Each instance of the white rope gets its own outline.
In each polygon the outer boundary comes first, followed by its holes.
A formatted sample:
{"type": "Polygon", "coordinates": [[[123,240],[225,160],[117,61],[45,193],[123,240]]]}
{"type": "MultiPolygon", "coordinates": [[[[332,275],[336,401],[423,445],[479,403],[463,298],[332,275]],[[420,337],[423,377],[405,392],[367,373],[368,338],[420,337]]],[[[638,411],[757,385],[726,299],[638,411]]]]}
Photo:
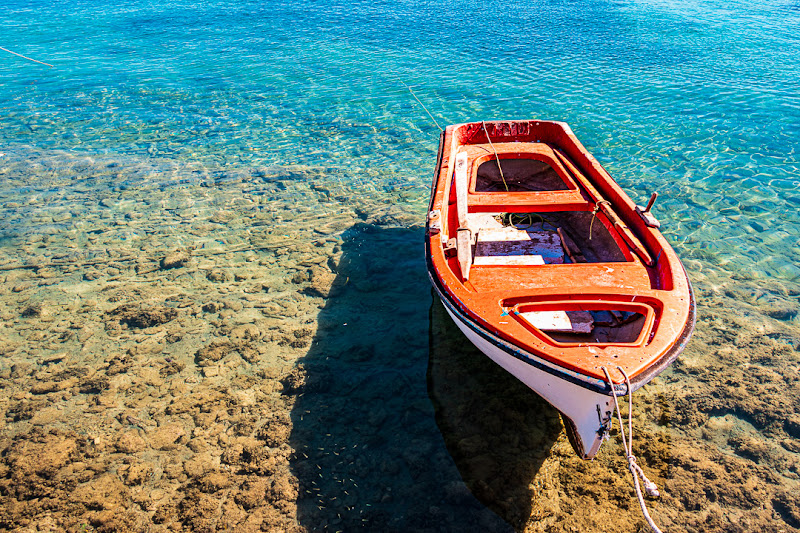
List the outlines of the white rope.
{"type": "Polygon", "coordinates": [[[408,90],[412,95],[416,101],[420,104],[437,127],[441,130],[442,128],[427,108],[419,99],[413,91],[407,84],[402,81],[400,81],[408,90]]]}
{"type": "Polygon", "coordinates": [[[620,426],[620,431],[627,460],[629,469],[633,478],[634,486],[643,515],[651,529],[655,533],[663,533],[651,518],[646,506],[639,482],[640,477],[646,492],[650,496],[656,498],[660,495],[656,484],[648,479],[643,471],[636,462],[636,458],[632,452],[632,390],[629,377],[621,367],[617,366],[617,369],[621,372],[625,379],[628,393],[628,405],[629,409],[628,418],[628,433],[626,437],[622,416],[620,411],[615,388],[607,369],[605,367],[601,367],[607,379],[612,395],[620,426]]]}
{"type": "Polygon", "coordinates": [[[51,64],[36,60],[15,52],[2,47],[0,47],[0,50],[2,50],[14,55],[18,56],[30,61],[41,64],[51,67],[54,67],[51,64]]]}

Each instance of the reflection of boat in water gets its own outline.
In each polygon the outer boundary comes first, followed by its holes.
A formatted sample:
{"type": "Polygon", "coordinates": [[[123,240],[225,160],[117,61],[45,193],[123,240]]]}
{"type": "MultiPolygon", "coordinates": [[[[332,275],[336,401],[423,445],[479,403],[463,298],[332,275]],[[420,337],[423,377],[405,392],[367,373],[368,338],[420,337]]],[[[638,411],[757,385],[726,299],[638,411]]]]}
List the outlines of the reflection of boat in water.
{"type": "Polygon", "coordinates": [[[466,486],[478,500],[519,531],[530,520],[532,509],[541,496],[534,482],[562,430],[557,411],[512,376],[496,365],[467,341],[449,317],[438,298],[434,298],[430,310],[428,392],[435,409],[437,426],[466,486]]]}
{"type": "Polygon", "coordinates": [[[659,231],[658,224],[648,210],[635,205],[562,122],[506,121],[449,126],[442,135],[428,218],[426,241],[429,275],[451,318],[476,347],[559,410],[575,450],[582,458],[594,458],[609,428],[613,411],[611,385],[618,394],[628,392],[624,377],[629,376],[632,391],[642,386],[667,367],[683,349],[693,330],[695,311],[692,289],[679,259],[659,231]]]}

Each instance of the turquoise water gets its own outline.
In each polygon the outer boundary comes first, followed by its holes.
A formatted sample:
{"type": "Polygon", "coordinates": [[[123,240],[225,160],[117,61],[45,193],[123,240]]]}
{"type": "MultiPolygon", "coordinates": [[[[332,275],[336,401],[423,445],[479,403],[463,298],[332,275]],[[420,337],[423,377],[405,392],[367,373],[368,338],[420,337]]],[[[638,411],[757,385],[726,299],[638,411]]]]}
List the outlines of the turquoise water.
{"type": "MultiPolygon", "coordinates": [[[[363,360],[330,365],[325,352],[349,353],[356,345],[375,350],[375,389],[360,397],[354,376],[332,390],[346,391],[355,402],[382,402],[377,390],[392,390],[406,400],[388,403],[382,416],[394,421],[376,434],[342,431],[343,444],[353,448],[365,442],[381,451],[347,473],[370,488],[339,509],[332,502],[337,484],[323,488],[327,501],[302,496],[313,466],[288,458],[300,496],[284,498],[301,510],[286,511],[303,528],[452,529],[481,521],[488,528],[504,528],[495,516],[458,491],[462,476],[479,500],[517,529],[566,528],[565,509],[582,505],[580,494],[562,487],[561,508],[538,520],[509,519],[502,490],[479,491],[450,443],[439,435],[426,389],[430,298],[422,258],[412,254],[420,240],[439,130],[405,86],[408,85],[441,125],[483,119],[541,118],[563,120],[637,202],[660,192],[655,211],[699,291],[700,319],[696,344],[650,395],[677,406],[659,430],[716,464],[742,460],[766,486],[741,481],[741,494],[757,494],[770,504],[749,514],[745,496],[707,497],[734,521],[717,524],[676,495],[656,516],[677,528],[740,531],[775,524],[800,529],[800,505],[795,495],[800,463],[800,5],[796,1],[12,1],[0,13],[0,46],[53,65],[52,68],[0,51],[0,265],[5,276],[2,335],[10,384],[5,389],[9,410],[42,374],[14,375],[13,364],[43,365],[40,355],[78,350],[88,366],[119,349],[124,340],[108,339],[92,349],[36,338],[29,305],[51,302],[57,325],[72,298],[92,299],[99,316],[120,300],[109,300],[110,289],[133,294],[147,271],[142,260],[177,248],[205,250],[193,257],[200,272],[260,264],[268,274],[230,275],[237,284],[274,276],[274,294],[290,291],[293,274],[328,263],[313,254],[344,254],[346,266],[332,272],[370,297],[303,294],[264,315],[315,331],[310,344],[242,372],[274,380],[298,361],[322,374],[361,375],[363,360]],[[380,493],[387,479],[399,476],[394,461],[421,444],[431,463],[414,462],[417,474],[397,482],[404,497],[380,493]],[[406,251],[411,262],[366,259],[371,241],[406,251]],[[368,311],[374,321],[355,333],[320,326],[368,311]],[[757,407],[775,412],[762,419],[737,388],[746,383],[757,407]],[[405,331],[390,333],[393,307],[401,308],[405,331]],[[417,502],[414,486],[450,503],[417,502]],[[283,235],[299,248],[288,255],[274,251],[283,235]],[[404,392],[386,388],[399,371],[409,383],[404,392]],[[386,444],[418,417],[400,444],[386,444]],[[395,357],[409,357],[409,366],[392,367],[395,357]],[[250,258],[224,256],[246,248],[250,258]],[[377,295],[391,297],[394,307],[381,304],[377,295]],[[372,328],[387,340],[376,345],[372,328]],[[421,481],[420,472],[442,472],[421,481]]],[[[292,415],[293,449],[336,444],[308,436],[322,430],[302,426],[299,413],[323,410],[320,424],[354,423],[350,408],[307,395],[281,406],[292,415]]],[[[185,372],[192,376],[192,353],[211,338],[228,338],[232,316],[181,333],[192,344],[185,372]]],[[[168,281],[175,291],[193,295],[206,275],[187,274],[168,281]]],[[[7,414],[6,435],[25,435],[31,428],[7,414]]],[[[672,482],[674,494],[702,491],[699,481],[672,482]]],[[[55,425],[85,435],[80,417],[67,418],[55,425]]],[[[259,326],[265,346],[281,346],[270,327],[259,326]]],[[[188,462],[189,450],[147,460],[188,462]]],[[[321,453],[316,466],[336,473],[336,461],[321,453]]],[[[237,299],[238,284],[212,297],[237,299]]],[[[191,479],[175,490],[174,499],[190,493],[191,479]]],[[[683,462],[650,456],[681,472],[683,462]]],[[[592,501],[613,515],[617,504],[592,501]]],[[[554,451],[557,464],[575,466],[554,451]]]]}
{"type": "Polygon", "coordinates": [[[736,261],[743,246],[760,271],[793,279],[800,275],[796,245],[799,123],[800,103],[797,5],[790,3],[599,3],[519,2],[501,7],[488,3],[274,3],[120,2],[110,6],[94,2],[40,3],[11,4],[1,22],[5,47],[56,66],[51,69],[5,54],[0,70],[3,81],[1,141],[8,151],[24,146],[242,168],[296,164],[320,167],[348,182],[372,181],[379,187],[394,183],[423,193],[436,151],[437,129],[402,84],[410,84],[442,125],[484,118],[538,117],[565,120],[635,198],[644,198],[651,189],[661,191],[663,215],[676,219],[668,228],[678,246],[691,245],[683,255],[709,248],[723,261],[736,261]],[[751,224],[771,234],[768,258],[758,257],[761,247],[749,237],[751,224]],[[787,217],[779,222],[760,210],[764,204],[787,217]]]}

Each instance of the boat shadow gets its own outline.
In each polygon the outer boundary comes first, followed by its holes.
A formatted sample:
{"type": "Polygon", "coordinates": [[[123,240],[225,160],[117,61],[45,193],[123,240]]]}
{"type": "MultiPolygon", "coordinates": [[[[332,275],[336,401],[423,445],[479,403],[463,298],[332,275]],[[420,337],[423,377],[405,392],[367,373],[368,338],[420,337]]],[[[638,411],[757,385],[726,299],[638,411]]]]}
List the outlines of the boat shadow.
{"type": "Polygon", "coordinates": [[[428,389],[436,412],[436,420],[447,447],[465,483],[475,497],[518,530],[524,529],[532,514],[533,505],[538,495],[532,483],[563,429],[557,410],[478,350],[462,333],[451,319],[437,296],[430,309],[428,389]]]}
{"type": "Polygon", "coordinates": [[[311,531],[511,531],[511,527],[481,503],[467,490],[438,430],[426,380],[429,353],[428,310],[432,300],[425,265],[422,227],[404,228],[357,224],[343,234],[341,257],[336,268],[337,276],[318,318],[318,326],[309,349],[291,379],[284,379],[285,393],[293,395],[290,469],[298,481],[297,516],[300,525],[311,531]]]}

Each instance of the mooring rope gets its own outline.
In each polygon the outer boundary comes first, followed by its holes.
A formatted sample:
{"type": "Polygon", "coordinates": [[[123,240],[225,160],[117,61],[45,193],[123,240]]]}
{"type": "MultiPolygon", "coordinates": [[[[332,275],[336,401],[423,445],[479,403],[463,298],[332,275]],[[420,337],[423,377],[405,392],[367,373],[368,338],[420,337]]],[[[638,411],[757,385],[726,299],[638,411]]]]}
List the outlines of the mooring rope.
{"type": "Polygon", "coordinates": [[[413,91],[407,84],[400,80],[400,81],[408,90],[414,98],[422,107],[437,127],[441,130],[443,130],[439,124],[427,108],[419,99],[413,91]]]}
{"type": "Polygon", "coordinates": [[[40,61],[33,59],[18,53],[12,51],[2,47],[0,47],[0,50],[2,50],[12,54],[23,58],[30,61],[41,64],[51,67],[55,67],[53,65],[40,61]]]}
{"type": "Polygon", "coordinates": [[[628,432],[627,439],[614,385],[607,369],[603,365],[602,369],[607,379],[612,395],[620,426],[620,431],[630,472],[633,478],[634,486],[643,515],[651,529],[655,533],[662,533],[651,517],[646,506],[639,482],[640,477],[648,495],[655,498],[660,495],[656,484],[649,480],[643,471],[636,462],[636,458],[632,452],[632,390],[629,378],[625,371],[621,367],[617,366],[617,368],[624,377],[627,386],[629,411],[628,416],[628,432]]]}
{"type": "Polygon", "coordinates": [[[486,127],[485,121],[482,121],[482,125],[488,141],[494,153],[501,178],[503,182],[506,192],[510,192],[508,186],[505,180],[500,162],[499,156],[489,136],[488,131],[486,127]]]}

